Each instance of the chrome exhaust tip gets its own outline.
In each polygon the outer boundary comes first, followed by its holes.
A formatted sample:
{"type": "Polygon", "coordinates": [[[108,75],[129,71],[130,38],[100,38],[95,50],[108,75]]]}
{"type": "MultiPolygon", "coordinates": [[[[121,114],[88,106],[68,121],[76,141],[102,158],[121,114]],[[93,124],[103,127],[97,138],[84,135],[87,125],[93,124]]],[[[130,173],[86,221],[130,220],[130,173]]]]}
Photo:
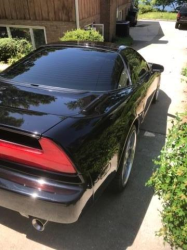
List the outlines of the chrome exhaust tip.
{"type": "Polygon", "coordinates": [[[48,221],[47,221],[40,219],[35,218],[33,219],[32,220],[32,225],[36,230],[41,232],[45,230],[46,224],[47,226],[48,221]]]}

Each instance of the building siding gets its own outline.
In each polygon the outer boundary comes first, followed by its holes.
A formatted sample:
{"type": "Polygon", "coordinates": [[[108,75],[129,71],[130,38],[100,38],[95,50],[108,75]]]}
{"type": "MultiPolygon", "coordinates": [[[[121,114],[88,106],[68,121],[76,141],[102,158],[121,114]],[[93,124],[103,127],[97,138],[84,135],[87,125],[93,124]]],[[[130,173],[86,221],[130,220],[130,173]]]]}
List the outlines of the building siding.
{"type": "MultiPolygon", "coordinates": [[[[47,38],[47,42],[51,42],[58,41],[59,37],[62,37],[64,32],[68,30],[76,29],[75,6],[75,0],[0,0],[0,25],[40,26],[45,27],[47,38]]],[[[132,0],[79,0],[79,7],[80,27],[83,28],[87,25],[93,23],[100,24],[98,23],[104,24],[105,36],[105,41],[110,41],[114,38],[115,34],[116,24],[116,14],[117,8],[122,11],[123,19],[125,19],[132,0]]]]}
{"type": "Polygon", "coordinates": [[[75,21],[75,1],[73,0],[19,0],[0,0],[0,19],[18,20],[22,20],[51,21],[61,21],[66,22],[70,21],[71,22],[75,21]]]}
{"type": "Polygon", "coordinates": [[[79,10],[80,20],[89,18],[93,16],[96,16],[100,14],[100,0],[79,0],[79,10]]]}

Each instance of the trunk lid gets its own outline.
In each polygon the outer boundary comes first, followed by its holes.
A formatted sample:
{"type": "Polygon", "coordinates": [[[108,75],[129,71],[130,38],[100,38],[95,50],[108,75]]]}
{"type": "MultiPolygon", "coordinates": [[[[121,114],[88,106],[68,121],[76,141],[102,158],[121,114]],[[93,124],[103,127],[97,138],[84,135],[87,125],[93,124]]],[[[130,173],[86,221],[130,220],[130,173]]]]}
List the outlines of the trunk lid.
{"type": "Polygon", "coordinates": [[[12,84],[1,81],[0,84],[0,126],[11,127],[26,131],[33,133],[41,134],[57,124],[68,117],[78,115],[86,107],[90,105],[100,95],[87,92],[60,91],[48,89],[43,89],[35,87],[23,86],[25,85],[12,84]]]}

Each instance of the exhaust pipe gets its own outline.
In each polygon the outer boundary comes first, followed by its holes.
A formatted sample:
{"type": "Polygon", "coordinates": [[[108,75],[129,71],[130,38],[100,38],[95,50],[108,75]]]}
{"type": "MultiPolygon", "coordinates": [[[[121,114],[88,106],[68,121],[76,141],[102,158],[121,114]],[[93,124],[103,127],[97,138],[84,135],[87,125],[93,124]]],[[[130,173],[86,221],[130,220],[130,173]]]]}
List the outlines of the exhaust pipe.
{"type": "Polygon", "coordinates": [[[48,221],[40,219],[35,218],[33,219],[32,220],[32,225],[36,230],[41,232],[45,230],[46,224],[47,226],[48,221]]]}

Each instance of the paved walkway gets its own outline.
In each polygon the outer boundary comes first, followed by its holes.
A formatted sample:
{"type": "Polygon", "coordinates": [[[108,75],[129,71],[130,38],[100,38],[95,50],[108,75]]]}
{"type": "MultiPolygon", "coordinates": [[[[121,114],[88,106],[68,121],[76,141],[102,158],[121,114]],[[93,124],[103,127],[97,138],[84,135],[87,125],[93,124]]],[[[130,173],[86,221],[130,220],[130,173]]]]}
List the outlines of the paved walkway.
{"type": "MultiPolygon", "coordinates": [[[[160,135],[165,136],[164,134],[167,133],[167,129],[171,126],[171,121],[177,112],[183,112],[186,106],[187,109],[187,92],[184,92],[185,87],[187,91],[187,83],[181,83],[181,68],[185,65],[187,65],[187,30],[177,30],[174,28],[175,22],[153,21],[139,21],[137,27],[131,29],[131,36],[135,39],[135,44],[134,46],[144,57],[148,61],[162,64],[165,68],[162,78],[161,87],[161,91],[163,91],[171,101],[167,114],[167,127],[166,131],[160,131],[159,125],[161,122],[159,115],[162,111],[162,107],[158,112],[154,112],[150,116],[151,110],[142,128],[145,132],[151,130],[156,136],[160,135]]],[[[158,211],[162,209],[161,203],[157,197],[153,196],[138,233],[131,247],[127,248],[129,250],[169,250],[170,248],[166,243],[165,247],[162,242],[162,238],[155,237],[155,231],[161,227],[161,223],[159,213],[158,211]]],[[[165,100],[161,99],[162,104],[163,106],[165,100]]],[[[161,105],[159,103],[155,105],[161,105]]]]}

